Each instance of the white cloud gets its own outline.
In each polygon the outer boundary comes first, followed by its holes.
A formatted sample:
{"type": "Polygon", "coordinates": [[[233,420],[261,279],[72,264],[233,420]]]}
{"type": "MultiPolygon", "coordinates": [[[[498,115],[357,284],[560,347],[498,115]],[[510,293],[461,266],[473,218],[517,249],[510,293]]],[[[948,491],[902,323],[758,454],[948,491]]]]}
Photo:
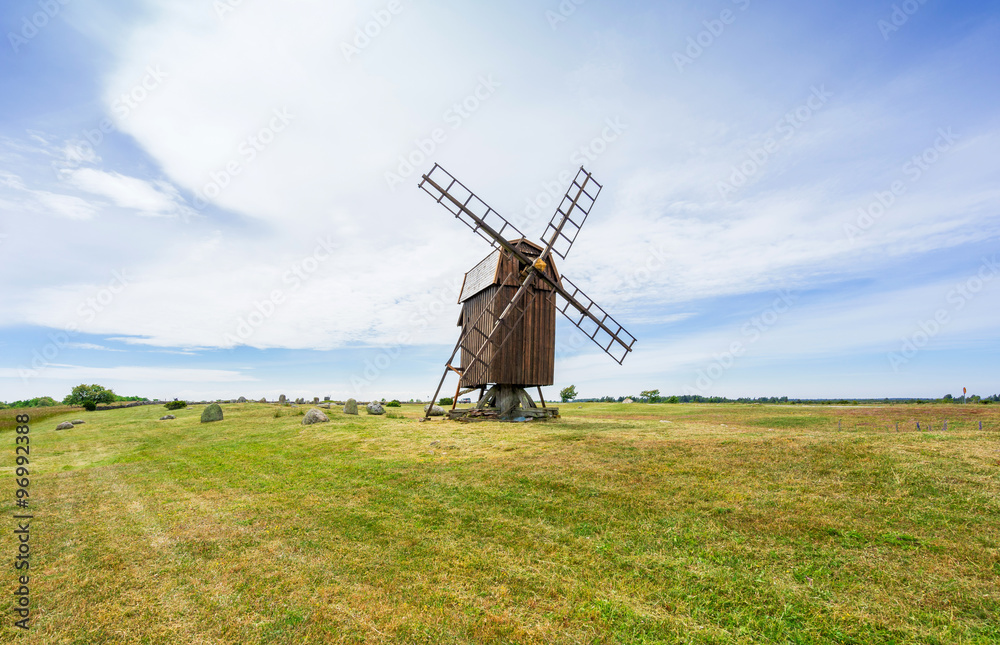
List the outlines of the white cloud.
{"type": "Polygon", "coordinates": [[[66,182],[81,190],[106,197],[120,207],[136,211],[139,215],[152,217],[165,216],[175,216],[192,213],[190,209],[184,205],[176,189],[167,182],[159,181],[150,182],[112,172],[103,171],[92,168],[81,168],[64,171],[66,182]]]}
{"type": "Polygon", "coordinates": [[[41,191],[31,191],[32,197],[36,200],[39,210],[70,219],[79,220],[90,220],[98,210],[93,205],[85,200],[75,196],[41,191]]]}
{"type": "MultiPolygon", "coordinates": [[[[147,383],[151,382],[174,383],[230,383],[255,381],[254,377],[232,370],[193,369],[183,368],[124,366],[112,367],[94,367],[63,365],[50,365],[45,367],[41,374],[47,381],[80,381],[88,379],[104,379],[109,381],[129,383],[147,383]]],[[[23,375],[20,370],[13,368],[0,368],[0,378],[9,379],[21,379],[23,375]]]]}
{"type": "Polygon", "coordinates": [[[73,349],[77,349],[101,351],[122,352],[125,350],[111,348],[93,343],[87,343],[71,342],[66,344],[66,347],[73,349]]]}
{"type": "MultiPolygon", "coordinates": [[[[724,201],[717,189],[781,115],[808,96],[810,87],[770,86],[766,92],[692,74],[661,78],[642,48],[620,36],[596,32],[576,43],[556,42],[536,8],[512,4],[503,24],[481,24],[475,11],[449,13],[433,3],[409,6],[355,60],[345,61],[339,46],[371,15],[363,3],[242,3],[221,21],[209,2],[149,2],[146,21],[131,25],[97,19],[98,3],[82,0],[66,13],[107,45],[115,63],[103,72],[102,100],[120,135],[133,138],[144,154],[97,153],[47,134],[30,135],[64,182],[41,191],[38,176],[0,175],[3,186],[30,208],[78,220],[139,214],[153,216],[99,235],[81,226],[48,242],[75,263],[35,269],[41,284],[18,294],[19,307],[0,312],[0,322],[61,327],[77,305],[102,292],[108,263],[127,265],[134,282],[81,326],[83,331],[163,349],[229,347],[242,322],[253,328],[243,342],[254,347],[316,349],[453,342],[458,309],[450,287],[488,248],[415,187],[420,173],[438,160],[499,211],[513,218],[562,170],[576,170],[569,157],[601,133],[607,118],[621,118],[628,128],[588,166],[606,187],[568,260],[559,268],[626,326],[656,324],[655,335],[681,327],[704,300],[744,297],[783,286],[808,290],[873,276],[908,257],[994,238],[997,234],[996,131],[970,132],[853,244],[843,226],[899,175],[902,163],[931,143],[898,107],[923,80],[917,72],[885,102],[837,90],[836,96],[765,164],[752,182],[724,201]],[[471,96],[483,75],[496,77],[498,90],[455,128],[446,114],[471,96]],[[393,193],[384,174],[398,169],[400,155],[421,156],[436,128],[446,136],[393,193]],[[124,114],[119,108],[151,67],[163,72],[162,81],[124,114]],[[180,192],[210,196],[225,213],[209,208],[191,220],[180,192]],[[312,257],[317,237],[334,239],[339,248],[321,262],[312,257]],[[271,131],[275,109],[292,115],[287,127],[271,131]],[[316,265],[306,279],[288,280],[309,261],[316,265]],[[82,245],[94,250],[87,258],[71,252],[82,245]],[[523,27],[538,19],[542,35],[523,27]]],[[[695,334],[663,351],[642,337],[638,346],[651,365],[701,360],[717,337],[695,334]]],[[[832,348],[883,338],[886,330],[865,318],[830,316],[858,332],[830,343],[832,348]]],[[[800,349],[830,329],[821,315],[802,323],[800,349]]],[[[887,279],[877,297],[894,302],[917,295],[887,279]]],[[[534,238],[548,219],[547,213],[522,228],[534,238]]]]}

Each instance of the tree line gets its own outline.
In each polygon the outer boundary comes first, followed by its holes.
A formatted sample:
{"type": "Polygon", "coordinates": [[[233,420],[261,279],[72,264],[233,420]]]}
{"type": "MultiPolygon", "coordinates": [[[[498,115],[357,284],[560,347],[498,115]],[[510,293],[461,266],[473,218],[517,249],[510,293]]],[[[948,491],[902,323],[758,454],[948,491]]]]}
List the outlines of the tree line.
{"type": "Polygon", "coordinates": [[[895,403],[914,404],[963,402],[985,404],[1000,403],[1000,394],[986,396],[970,395],[965,398],[947,394],[939,399],[929,398],[872,398],[850,399],[843,398],[791,399],[787,396],[755,397],[745,397],[731,398],[720,396],[682,395],[661,395],[658,389],[642,391],[638,395],[608,396],[593,398],[578,398],[575,385],[560,390],[560,396],[563,403],[572,401],[587,402],[619,403],[629,400],[638,403],[710,403],[805,404],[836,405],[882,404],[895,403]]]}
{"type": "MultiPolygon", "coordinates": [[[[81,384],[73,389],[61,402],[62,405],[81,406],[86,408],[95,407],[100,404],[107,404],[119,402],[148,401],[148,398],[136,396],[120,396],[116,394],[112,390],[96,384],[91,385],[81,384]]],[[[10,402],[0,402],[0,409],[23,408],[36,408],[60,405],[54,398],[46,396],[10,402]]]]}

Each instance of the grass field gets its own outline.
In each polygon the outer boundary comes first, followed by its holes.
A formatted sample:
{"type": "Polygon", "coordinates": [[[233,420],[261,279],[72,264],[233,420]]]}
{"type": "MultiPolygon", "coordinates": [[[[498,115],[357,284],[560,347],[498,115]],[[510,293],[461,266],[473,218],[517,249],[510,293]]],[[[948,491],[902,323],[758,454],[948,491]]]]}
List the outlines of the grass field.
{"type": "MultiPolygon", "coordinates": [[[[804,406],[563,404],[563,419],[549,423],[507,424],[416,423],[419,407],[403,407],[400,418],[348,417],[334,409],[330,423],[303,427],[296,409],[259,404],[226,405],[224,422],[199,424],[200,407],[175,412],[176,421],[160,422],[162,406],[100,412],[64,411],[31,425],[32,629],[26,636],[11,625],[15,571],[5,565],[0,600],[0,641],[37,643],[1000,643],[1000,406],[808,407],[804,406]],[[57,422],[79,417],[87,424],[56,432],[57,422]]],[[[14,557],[14,434],[9,411],[0,414],[0,492],[4,513],[0,557],[9,563],[14,557]]]]}

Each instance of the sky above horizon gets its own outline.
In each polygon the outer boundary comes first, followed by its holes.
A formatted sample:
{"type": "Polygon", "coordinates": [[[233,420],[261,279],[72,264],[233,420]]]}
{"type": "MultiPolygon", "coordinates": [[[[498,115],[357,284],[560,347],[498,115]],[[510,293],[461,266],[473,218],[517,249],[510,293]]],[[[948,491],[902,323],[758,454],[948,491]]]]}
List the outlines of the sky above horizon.
{"type": "Polygon", "coordinates": [[[582,397],[637,394],[641,390],[734,397],[932,397],[999,393],[1000,287],[1000,6],[989,2],[675,2],[517,1],[493,4],[434,1],[353,2],[222,0],[211,2],[53,0],[3,4],[0,61],[0,400],[66,395],[78,383],[99,383],[123,395],[204,399],[239,397],[429,398],[456,339],[461,278],[490,248],[416,187],[420,176],[438,162],[529,237],[538,238],[581,164],[605,187],[561,270],[639,339],[621,367],[562,320],[558,330],[556,382],[546,397],[573,383],[582,397]]]}

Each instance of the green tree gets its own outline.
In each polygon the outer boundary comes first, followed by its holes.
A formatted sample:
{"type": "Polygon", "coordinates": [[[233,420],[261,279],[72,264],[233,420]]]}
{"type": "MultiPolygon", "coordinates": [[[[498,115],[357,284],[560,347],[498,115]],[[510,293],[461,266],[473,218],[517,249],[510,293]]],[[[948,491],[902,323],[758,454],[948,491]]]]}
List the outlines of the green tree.
{"type": "Polygon", "coordinates": [[[63,404],[68,405],[84,405],[88,402],[95,404],[105,404],[115,402],[115,395],[113,391],[96,384],[92,385],[82,384],[73,388],[72,393],[63,400],[63,404]]]}
{"type": "Polygon", "coordinates": [[[667,399],[667,403],[676,404],[679,402],[678,397],[675,395],[669,397],[669,399],[667,399]]]}
{"type": "Polygon", "coordinates": [[[945,394],[947,395],[944,395],[943,400],[949,401],[953,400],[953,395],[949,394],[945,394]]]}
{"type": "Polygon", "coordinates": [[[659,389],[649,390],[640,392],[640,397],[649,403],[658,403],[661,399],[659,389]]]}
{"type": "Polygon", "coordinates": [[[571,385],[561,390],[560,391],[561,402],[565,403],[571,401],[577,398],[577,393],[575,385],[571,385]]]}

